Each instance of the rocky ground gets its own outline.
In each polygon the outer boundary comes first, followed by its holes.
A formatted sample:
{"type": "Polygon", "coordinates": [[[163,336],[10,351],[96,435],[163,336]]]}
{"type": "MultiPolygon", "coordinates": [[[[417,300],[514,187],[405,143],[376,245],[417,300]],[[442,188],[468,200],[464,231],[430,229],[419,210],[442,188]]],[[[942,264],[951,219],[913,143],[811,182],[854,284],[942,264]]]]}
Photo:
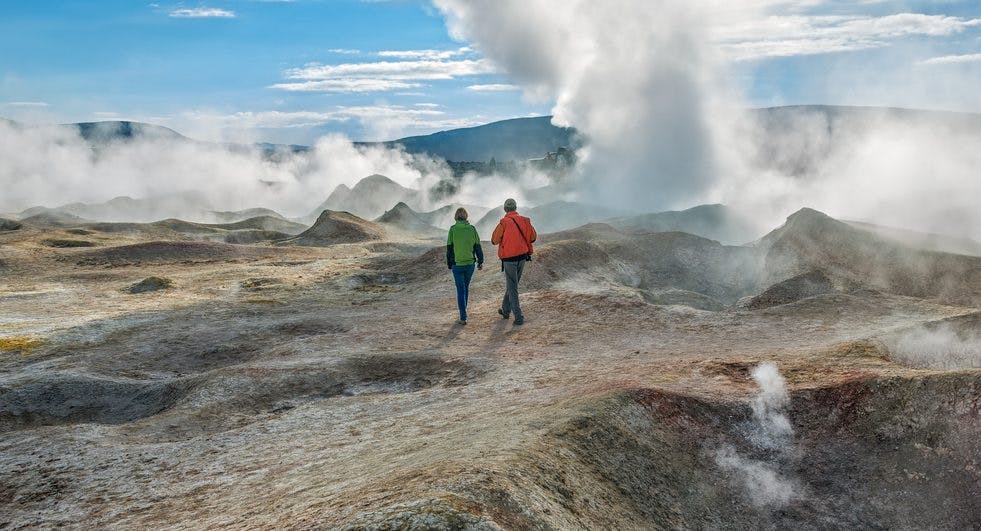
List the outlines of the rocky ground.
{"type": "MultiPolygon", "coordinates": [[[[684,233],[631,234],[602,225],[544,237],[524,282],[525,326],[516,327],[496,314],[504,284],[495,259],[475,275],[469,324],[456,325],[454,289],[437,241],[372,234],[372,240],[313,247],[287,244],[237,245],[176,239],[160,242],[142,232],[70,233],[67,228],[26,226],[0,233],[0,527],[210,527],[563,529],[578,528],[975,528],[981,525],[981,365],[977,356],[979,258],[935,253],[904,261],[900,269],[880,275],[848,260],[845,248],[817,251],[824,220],[806,212],[754,247],[728,247],[684,233]],[[90,247],[51,247],[49,239],[82,239],[90,247]],[[919,332],[941,330],[948,335],[932,343],[919,332]],[[955,350],[955,362],[934,363],[955,350]]],[[[848,241],[863,253],[894,253],[894,247],[848,241]]]]}

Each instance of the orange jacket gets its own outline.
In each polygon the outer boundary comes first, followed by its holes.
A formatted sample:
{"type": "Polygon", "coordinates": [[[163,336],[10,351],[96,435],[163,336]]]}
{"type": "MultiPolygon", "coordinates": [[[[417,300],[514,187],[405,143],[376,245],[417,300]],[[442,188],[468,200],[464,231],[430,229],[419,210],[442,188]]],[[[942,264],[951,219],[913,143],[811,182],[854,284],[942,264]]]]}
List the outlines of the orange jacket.
{"type": "Polygon", "coordinates": [[[516,212],[508,212],[499,222],[492,235],[491,243],[498,246],[498,255],[501,260],[526,255],[531,255],[533,251],[532,242],[536,241],[537,234],[529,218],[521,216],[516,212]]]}

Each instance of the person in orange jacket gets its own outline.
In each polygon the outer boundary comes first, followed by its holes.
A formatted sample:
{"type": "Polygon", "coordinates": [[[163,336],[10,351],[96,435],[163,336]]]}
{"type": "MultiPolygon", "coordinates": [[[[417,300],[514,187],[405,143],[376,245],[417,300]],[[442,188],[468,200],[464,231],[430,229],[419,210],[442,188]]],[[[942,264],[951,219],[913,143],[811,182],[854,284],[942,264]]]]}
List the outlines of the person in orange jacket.
{"type": "Polygon", "coordinates": [[[526,261],[530,261],[533,253],[533,243],[537,238],[537,233],[528,217],[522,216],[517,213],[517,205],[514,199],[509,198],[504,203],[505,216],[501,219],[493,232],[491,241],[493,245],[498,245],[498,255],[502,262],[502,269],[506,277],[506,288],[501,308],[497,311],[504,319],[508,319],[511,313],[514,313],[513,325],[522,325],[525,321],[520,307],[518,293],[518,286],[526,261]]]}

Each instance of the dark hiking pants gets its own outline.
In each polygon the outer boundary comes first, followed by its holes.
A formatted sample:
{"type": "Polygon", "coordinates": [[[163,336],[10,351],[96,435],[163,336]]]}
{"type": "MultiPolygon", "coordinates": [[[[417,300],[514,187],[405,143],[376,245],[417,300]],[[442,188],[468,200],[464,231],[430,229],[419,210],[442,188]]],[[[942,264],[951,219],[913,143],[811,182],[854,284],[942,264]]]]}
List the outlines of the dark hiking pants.
{"type": "Polygon", "coordinates": [[[520,307],[518,291],[518,286],[526,260],[508,261],[503,262],[503,268],[506,279],[506,289],[502,304],[502,309],[505,315],[513,313],[516,319],[523,319],[523,315],[520,307]]]}
{"type": "Polygon", "coordinates": [[[453,265],[452,270],[455,282],[460,320],[467,321],[467,305],[469,297],[469,287],[475,268],[475,264],[463,265],[465,266],[453,265]]]}

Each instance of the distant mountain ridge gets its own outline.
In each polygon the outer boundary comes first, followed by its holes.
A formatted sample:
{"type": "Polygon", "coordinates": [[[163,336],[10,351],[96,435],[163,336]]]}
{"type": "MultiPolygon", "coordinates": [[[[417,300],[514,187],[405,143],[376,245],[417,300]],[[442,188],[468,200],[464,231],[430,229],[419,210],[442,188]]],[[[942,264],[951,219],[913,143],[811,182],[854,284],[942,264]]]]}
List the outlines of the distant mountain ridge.
{"type": "Polygon", "coordinates": [[[432,134],[407,137],[382,143],[387,147],[402,146],[407,153],[424,154],[452,161],[488,161],[493,158],[499,161],[524,160],[543,156],[559,147],[580,147],[581,141],[575,129],[553,126],[551,116],[542,116],[504,120],[478,126],[437,132],[432,134]]]}
{"type": "MultiPolygon", "coordinates": [[[[488,161],[493,158],[500,162],[536,158],[563,146],[577,148],[584,143],[577,129],[553,126],[551,115],[503,120],[472,127],[454,129],[382,142],[354,142],[359,146],[400,146],[410,154],[423,154],[451,161],[488,161]]],[[[824,105],[795,105],[752,109],[750,114],[767,138],[759,147],[758,157],[765,159],[772,156],[783,147],[782,140],[791,131],[800,126],[801,120],[822,119],[832,136],[839,130],[870,123],[884,117],[915,123],[937,124],[974,131],[981,135],[981,114],[976,113],[895,108],[824,105]]],[[[66,123],[64,127],[75,127],[88,142],[99,143],[137,138],[148,135],[197,142],[171,129],[157,125],[128,121],[66,123]]],[[[309,151],[309,146],[278,144],[262,142],[250,146],[227,144],[231,149],[257,148],[272,156],[281,153],[309,151]]],[[[804,172],[812,162],[795,153],[789,153],[776,161],[776,165],[791,174],[804,172]]],[[[6,123],[18,127],[27,127],[15,121],[1,119],[6,123]]]]}

